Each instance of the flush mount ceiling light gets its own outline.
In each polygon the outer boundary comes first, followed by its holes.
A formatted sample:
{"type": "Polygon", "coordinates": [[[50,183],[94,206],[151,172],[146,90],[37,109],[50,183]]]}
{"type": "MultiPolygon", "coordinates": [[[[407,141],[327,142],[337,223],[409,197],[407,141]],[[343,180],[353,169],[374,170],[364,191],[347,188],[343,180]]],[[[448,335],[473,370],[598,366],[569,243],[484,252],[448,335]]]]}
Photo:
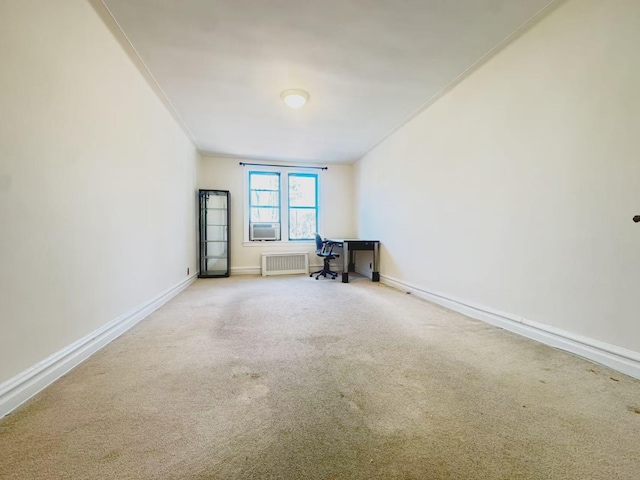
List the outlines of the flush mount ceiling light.
{"type": "Polygon", "coordinates": [[[286,105],[291,108],[298,109],[305,105],[309,98],[309,95],[306,91],[297,89],[290,89],[282,92],[281,97],[286,105]]]}

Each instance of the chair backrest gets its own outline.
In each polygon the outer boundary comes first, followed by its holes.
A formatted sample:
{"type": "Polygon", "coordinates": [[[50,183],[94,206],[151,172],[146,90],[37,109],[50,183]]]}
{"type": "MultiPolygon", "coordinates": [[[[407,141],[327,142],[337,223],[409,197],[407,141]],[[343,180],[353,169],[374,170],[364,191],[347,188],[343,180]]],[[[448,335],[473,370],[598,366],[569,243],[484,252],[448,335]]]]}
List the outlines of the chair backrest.
{"type": "Polygon", "coordinates": [[[321,236],[317,233],[315,233],[316,250],[316,254],[321,254],[323,250],[324,244],[324,243],[321,236]]]}

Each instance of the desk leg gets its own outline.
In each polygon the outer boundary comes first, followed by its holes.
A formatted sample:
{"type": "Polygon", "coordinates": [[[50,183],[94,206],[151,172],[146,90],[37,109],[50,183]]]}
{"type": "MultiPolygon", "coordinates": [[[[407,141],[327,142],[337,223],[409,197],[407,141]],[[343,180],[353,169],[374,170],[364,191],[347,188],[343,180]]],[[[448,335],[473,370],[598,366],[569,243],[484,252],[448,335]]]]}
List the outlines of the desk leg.
{"type": "Polygon", "coordinates": [[[373,262],[372,281],[375,282],[379,282],[380,280],[379,267],[379,244],[380,243],[376,242],[374,243],[373,262]]]}
{"type": "Polygon", "coordinates": [[[349,250],[349,259],[348,272],[355,272],[355,266],[356,252],[355,250],[351,250],[350,252],[349,250]]]}
{"type": "Polygon", "coordinates": [[[348,242],[343,242],[343,246],[342,257],[343,261],[342,276],[342,283],[349,283],[349,269],[350,253],[348,242]]]}

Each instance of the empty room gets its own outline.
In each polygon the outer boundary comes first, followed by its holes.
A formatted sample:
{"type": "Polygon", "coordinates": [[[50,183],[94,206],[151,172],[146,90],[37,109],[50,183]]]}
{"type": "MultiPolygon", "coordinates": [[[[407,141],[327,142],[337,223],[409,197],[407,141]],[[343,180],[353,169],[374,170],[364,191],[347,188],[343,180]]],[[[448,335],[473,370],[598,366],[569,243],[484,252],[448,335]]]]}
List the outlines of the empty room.
{"type": "Polygon", "coordinates": [[[640,6],[638,0],[388,0],[0,0],[0,479],[636,479],[640,477],[640,6]]]}

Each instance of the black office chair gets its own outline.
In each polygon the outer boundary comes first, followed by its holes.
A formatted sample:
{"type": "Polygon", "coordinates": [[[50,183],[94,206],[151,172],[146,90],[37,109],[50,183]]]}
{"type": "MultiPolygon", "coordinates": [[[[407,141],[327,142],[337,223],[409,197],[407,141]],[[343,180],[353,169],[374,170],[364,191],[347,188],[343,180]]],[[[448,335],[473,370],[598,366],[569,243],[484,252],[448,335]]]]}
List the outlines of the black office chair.
{"type": "Polygon", "coordinates": [[[333,253],[333,249],[335,245],[335,242],[324,241],[320,235],[316,232],[315,236],[316,246],[316,256],[323,258],[323,267],[321,270],[311,273],[310,276],[316,275],[316,280],[318,280],[320,276],[328,277],[335,279],[338,274],[330,270],[330,261],[334,259],[339,258],[338,254],[333,253]]]}

